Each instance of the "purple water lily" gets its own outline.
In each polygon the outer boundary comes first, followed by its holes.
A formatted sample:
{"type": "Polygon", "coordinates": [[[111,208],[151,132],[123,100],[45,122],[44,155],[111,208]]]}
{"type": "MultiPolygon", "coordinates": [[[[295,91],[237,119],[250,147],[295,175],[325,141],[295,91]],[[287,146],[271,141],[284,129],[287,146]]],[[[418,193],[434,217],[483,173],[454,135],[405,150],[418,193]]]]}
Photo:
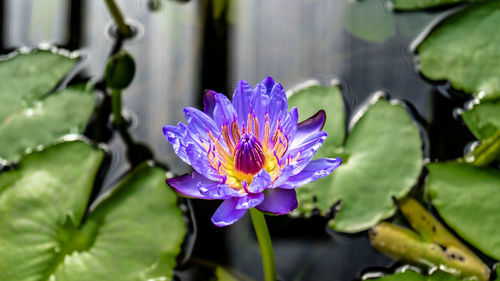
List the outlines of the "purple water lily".
{"type": "Polygon", "coordinates": [[[232,224],[243,216],[246,210],[254,207],[261,211],[276,214],[288,214],[297,207],[296,188],[328,175],[341,164],[341,158],[327,158],[311,160],[328,134],[321,130],[325,120],[325,112],[321,110],[308,119],[298,124],[298,111],[295,107],[288,111],[287,97],[281,84],[268,77],[253,88],[244,80],[239,81],[234,92],[232,103],[222,94],[207,90],[203,97],[204,111],[189,107],[184,109],[187,125],[180,123],[176,126],[167,125],[163,129],[165,136],[172,146],[176,154],[185,162],[193,167],[193,173],[166,180],[168,184],[184,195],[195,198],[224,200],[212,217],[212,222],[220,227],[232,224]]]}

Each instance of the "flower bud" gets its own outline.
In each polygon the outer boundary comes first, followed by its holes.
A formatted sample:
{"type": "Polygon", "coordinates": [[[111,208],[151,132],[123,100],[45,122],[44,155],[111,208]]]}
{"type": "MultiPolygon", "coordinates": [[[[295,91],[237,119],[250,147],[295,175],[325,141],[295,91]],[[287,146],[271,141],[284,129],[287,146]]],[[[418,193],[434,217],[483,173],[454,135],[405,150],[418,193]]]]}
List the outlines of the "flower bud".
{"type": "Polygon", "coordinates": [[[108,87],[118,90],[122,90],[129,86],[133,79],[135,72],[135,64],[134,60],[127,52],[122,50],[112,56],[108,61],[105,70],[105,80],[108,87]]]}

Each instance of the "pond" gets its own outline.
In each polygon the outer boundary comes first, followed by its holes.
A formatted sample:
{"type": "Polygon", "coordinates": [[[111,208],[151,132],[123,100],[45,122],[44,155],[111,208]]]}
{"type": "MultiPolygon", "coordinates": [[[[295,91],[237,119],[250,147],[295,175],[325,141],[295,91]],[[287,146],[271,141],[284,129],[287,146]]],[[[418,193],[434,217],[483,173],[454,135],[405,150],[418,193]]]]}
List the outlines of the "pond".
{"type": "MultiPolygon", "coordinates": [[[[198,1],[130,0],[116,1],[135,34],[126,40],[117,39],[116,26],[103,0],[69,0],[22,1],[6,0],[0,3],[0,12],[3,16],[0,41],[2,53],[7,54],[22,47],[32,48],[53,46],[75,52],[83,57],[69,82],[93,81],[96,85],[100,114],[96,113],[84,134],[106,151],[104,166],[97,172],[96,189],[90,185],[90,199],[101,198],[118,183],[126,187],[128,178],[122,181],[128,171],[151,156],[162,167],[168,168],[167,177],[192,172],[191,168],[180,159],[162,133],[162,126],[186,121],[182,109],[189,106],[203,108],[203,91],[208,89],[231,96],[238,81],[244,79],[253,86],[269,75],[286,88],[290,104],[308,104],[308,99],[300,100],[301,89],[314,85],[338,87],[339,107],[324,108],[328,116],[340,115],[337,150],[331,155],[343,157],[344,163],[355,163],[356,147],[372,134],[386,134],[388,139],[374,140],[372,150],[377,150],[376,144],[394,142],[394,153],[402,142],[401,151],[414,167],[412,180],[402,179],[406,190],[397,190],[382,200],[390,201],[388,209],[380,211],[376,222],[368,227],[346,224],[345,229],[337,212],[351,203],[347,200],[321,208],[315,194],[309,211],[301,201],[308,193],[299,194],[299,209],[291,216],[266,216],[273,243],[279,280],[359,280],[390,274],[403,268],[417,268],[411,261],[395,261],[373,248],[370,241],[370,228],[381,220],[403,221],[407,214],[396,211],[391,197],[400,199],[409,193],[417,199],[439,198],[428,209],[436,217],[452,226],[451,235],[463,237],[456,241],[482,250],[473,249],[494,272],[495,254],[488,253],[474,235],[462,230],[456,218],[447,215],[448,209],[441,196],[460,196],[461,192],[429,187],[431,191],[421,189],[429,172],[420,168],[430,162],[453,160],[473,152],[477,145],[475,131],[471,132],[462,119],[462,112],[480,102],[468,94],[467,86],[460,87],[449,77],[434,79],[430,73],[422,74],[420,67],[426,67],[424,45],[418,45],[447,18],[468,8],[467,4],[449,5],[414,11],[393,11],[394,3],[384,0],[272,0],[224,0],[198,1]],[[128,123],[126,134],[111,129],[109,97],[105,97],[106,85],[103,80],[108,57],[120,49],[127,51],[134,58],[136,69],[132,83],[123,92],[123,111],[128,123]],[[404,128],[394,132],[384,127],[385,118],[393,118],[404,128]],[[361,133],[360,126],[369,118],[380,126],[361,133]],[[413,133],[419,138],[414,142],[405,128],[404,122],[414,124],[413,133]],[[408,114],[392,113],[393,106],[399,106],[408,114]],[[338,219],[334,227],[331,219],[338,219]],[[420,65],[417,53],[422,55],[420,65]]],[[[218,228],[210,220],[220,200],[179,199],[187,227],[174,276],[174,280],[213,280],[216,266],[227,268],[242,280],[264,280],[259,247],[249,214],[231,226],[218,228]]],[[[488,181],[492,187],[498,182],[498,145],[488,155],[497,153],[489,163],[493,179],[488,181]]],[[[398,182],[386,174],[371,175],[379,182],[398,182]]],[[[16,169],[15,160],[6,162],[6,174],[16,169]]],[[[147,213],[137,210],[136,219],[148,221],[147,213]]],[[[345,198],[361,198],[366,195],[345,192],[345,198]]],[[[90,214],[88,222],[101,222],[99,215],[90,214]]],[[[484,223],[495,224],[499,219],[487,217],[484,223]]],[[[389,173],[403,174],[396,164],[389,173]]],[[[365,173],[359,173],[357,182],[361,185],[365,173]]],[[[68,253],[85,249],[75,245],[68,253]]],[[[299,106],[299,121],[306,119],[299,106]]],[[[94,203],[95,213],[105,210],[94,203]]],[[[321,104],[305,106],[305,112],[321,104]]],[[[499,112],[492,109],[493,117],[498,119],[499,112]]],[[[136,280],[169,280],[160,278],[141,279],[136,280]]],[[[374,190],[374,201],[381,199],[374,190]]],[[[150,201],[139,201],[133,204],[146,204],[150,201]]],[[[138,205],[128,205],[132,212],[138,205]]],[[[499,63],[496,56],[490,64],[499,63]]],[[[392,159],[394,155],[380,154],[392,159]]],[[[492,5],[499,1],[485,1],[492,5]]],[[[94,245],[87,240],[83,245],[94,245]]]]}

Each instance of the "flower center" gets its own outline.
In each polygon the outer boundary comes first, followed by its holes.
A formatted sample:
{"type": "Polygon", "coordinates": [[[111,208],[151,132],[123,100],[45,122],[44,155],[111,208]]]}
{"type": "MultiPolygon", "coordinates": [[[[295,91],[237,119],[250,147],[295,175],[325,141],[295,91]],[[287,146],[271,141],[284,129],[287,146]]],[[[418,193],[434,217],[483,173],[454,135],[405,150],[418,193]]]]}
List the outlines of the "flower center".
{"type": "Polygon", "coordinates": [[[264,166],[266,157],[265,156],[263,147],[259,139],[255,137],[252,133],[248,134],[244,134],[238,142],[234,151],[235,171],[239,174],[254,175],[261,170],[264,166]]]}

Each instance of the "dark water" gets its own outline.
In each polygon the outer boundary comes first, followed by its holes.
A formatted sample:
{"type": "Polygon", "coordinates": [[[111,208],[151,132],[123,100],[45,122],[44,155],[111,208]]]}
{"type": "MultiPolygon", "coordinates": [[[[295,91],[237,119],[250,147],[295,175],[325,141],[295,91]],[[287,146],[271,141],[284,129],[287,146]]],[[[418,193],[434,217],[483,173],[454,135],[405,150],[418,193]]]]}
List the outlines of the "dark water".
{"type": "MultiPolygon", "coordinates": [[[[271,75],[288,89],[309,79],[327,82],[335,78],[341,81],[348,112],[352,111],[375,91],[384,90],[392,97],[407,100],[428,136],[431,145],[426,147],[430,159],[451,159],[462,155],[464,146],[473,139],[461,123],[453,117],[452,110],[463,105],[467,97],[450,99],[446,86],[435,87],[418,74],[410,44],[427,24],[443,13],[439,10],[414,13],[393,13],[385,9],[386,2],[382,0],[351,1],[345,0],[303,0],[177,1],[126,0],[117,2],[137,32],[135,37],[124,42],[123,47],[136,59],[137,69],[135,80],[124,93],[124,101],[130,120],[130,139],[143,145],[135,146],[135,157],[145,157],[150,149],[157,161],[168,166],[175,175],[190,171],[174,154],[162,134],[162,126],[183,121],[182,108],[186,106],[199,106],[204,88],[231,94],[236,81],[243,78],[253,84],[271,75]],[[378,42],[368,42],[360,37],[372,38],[375,33],[378,42]]],[[[36,46],[42,43],[50,43],[73,50],[80,50],[86,57],[81,76],[101,80],[106,59],[113,50],[115,39],[110,34],[111,20],[102,0],[35,0],[6,0],[0,2],[1,24],[1,48],[3,53],[21,46],[36,46]]],[[[326,219],[317,217],[307,220],[282,217],[269,217],[270,229],[274,244],[280,280],[352,280],[360,277],[366,268],[389,267],[394,262],[371,249],[366,233],[355,235],[334,234],[326,230],[326,219]]],[[[210,218],[220,202],[192,200],[196,220],[197,238],[190,260],[178,269],[178,277],[183,280],[204,280],[211,271],[205,265],[216,262],[229,266],[257,280],[262,279],[259,251],[248,214],[233,226],[220,229],[211,224],[210,218]]],[[[103,183],[104,189],[109,188],[131,165],[126,153],[131,151],[126,139],[116,132],[109,136],[110,161],[108,174],[103,183]]]]}

